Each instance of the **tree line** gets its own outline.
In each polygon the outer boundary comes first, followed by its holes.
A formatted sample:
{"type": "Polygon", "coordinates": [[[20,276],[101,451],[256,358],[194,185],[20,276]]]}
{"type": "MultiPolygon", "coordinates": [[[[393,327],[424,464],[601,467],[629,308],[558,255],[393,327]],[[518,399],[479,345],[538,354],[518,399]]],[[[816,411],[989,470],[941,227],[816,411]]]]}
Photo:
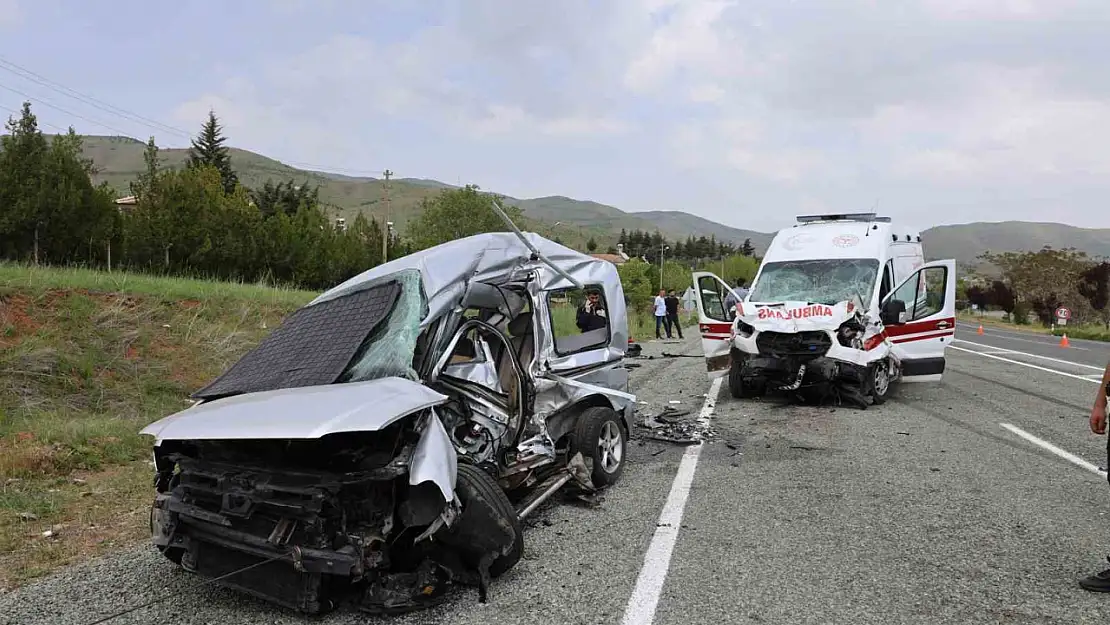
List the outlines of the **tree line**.
{"type": "Polygon", "coordinates": [[[1030,315],[1047,327],[1054,323],[1056,310],[1062,306],[1073,312],[1068,324],[1082,324],[1098,322],[1110,327],[1110,262],[1089,257],[1086,253],[1073,248],[1059,249],[1046,246],[1036,251],[995,253],[989,252],[980,255],[980,259],[998,268],[1002,276],[988,284],[974,284],[967,288],[967,301],[982,308],[993,307],[1003,310],[1018,323],[1026,323],[1030,315]]]}
{"type": "MultiPolygon", "coordinates": [[[[238,180],[218,117],[211,112],[190,146],[184,167],[167,167],[152,136],[145,147],[143,170],[129,186],[134,203],[117,205],[117,192],[108,183],[94,184],[97,165],[84,157],[82,139],[71,127],[66,135],[44,136],[28,101],[18,118],[10,118],[0,142],[0,259],[40,264],[75,265],[169,275],[279,284],[316,290],[327,288],[383,262],[383,227],[377,220],[358,214],[350,224],[338,225],[322,210],[318,187],[292,180],[269,181],[250,189],[238,180]]],[[[622,231],[619,241],[634,260],[622,270],[632,301],[647,297],[662,286],[682,291],[690,284],[689,268],[704,266],[730,280],[753,275],[757,263],[750,241],[739,247],[705,237],[667,242],[658,232],[622,231]],[[668,245],[663,266],[659,266],[659,245],[668,245]]],[[[497,197],[470,185],[423,199],[419,215],[411,220],[403,233],[391,233],[386,246],[389,259],[474,234],[506,229],[490,203],[497,197]]],[[[527,220],[518,207],[502,202],[502,209],[519,225],[527,220]]]]}
{"type": "Polygon", "coordinates": [[[622,229],[617,242],[623,246],[623,251],[629,256],[642,258],[650,262],[658,262],[662,253],[663,258],[684,261],[701,261],[709,259],[721,259],[736,255],[754,257],[755,251],[750,239],[746,239],[740,246],[727,242],[718,241],[715,236],[688,237],[685,241],[679,240],[669,241],[658,231],[651,233],[638,230],[629,231],[622,229]]]}

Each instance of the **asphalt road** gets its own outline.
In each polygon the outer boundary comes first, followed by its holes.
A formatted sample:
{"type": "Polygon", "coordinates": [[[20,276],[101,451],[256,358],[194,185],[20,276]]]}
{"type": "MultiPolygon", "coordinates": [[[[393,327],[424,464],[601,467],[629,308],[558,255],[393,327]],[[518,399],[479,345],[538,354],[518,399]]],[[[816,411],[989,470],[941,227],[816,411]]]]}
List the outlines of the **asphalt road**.
{"type": "MultiPolygon", "coordinates": [[[[475,592],[462,588],[444,607],[381,622],[404,624],[621,624],[626,614],[646,618],[624,621],[629,625],[748,623],[1104,623],[1110,620],[1110,596],[1090,595],[1077,587],[1076,578],[1104,567],[1110,548],[1110,487],[1098,468],[1106,465],[1105,439],[1088,433],[1086,422],[1096,383],[1084,377],[1105,363],[1104,348],[1063,350],[1046,339],[1043,347],[993,332],[980,336],[961,326],[942,383],[901,386],[888,404],[863,411],[848,407],[800,407],[773,400],[743,401],[731,398],[725,389],[704,408],[717,435],[699,449],[639,439],[633,442],[624,478],[595,509],[562,501],[542,508],[526,533],[525,560],[491,587],[490,604],[480,605],[475,592]]],[[[199,584],[143,547],[74,568],[0,598],[0,623],[87,624],[110,612],[199,584]]],[[[119,618],[110,623],[303,623],[300,616],[227,591],[212,588],[187,592],[119,618]]],[[[709,388],[701,358],[660,358],[661,352],[700,354],[697,341],[647,344],[633,379],[646,415],[674,401],[698,414],[709,388]]],[[[380,622],[352,612],[340,612],[314,621],[329,624],[380,622]]]]}

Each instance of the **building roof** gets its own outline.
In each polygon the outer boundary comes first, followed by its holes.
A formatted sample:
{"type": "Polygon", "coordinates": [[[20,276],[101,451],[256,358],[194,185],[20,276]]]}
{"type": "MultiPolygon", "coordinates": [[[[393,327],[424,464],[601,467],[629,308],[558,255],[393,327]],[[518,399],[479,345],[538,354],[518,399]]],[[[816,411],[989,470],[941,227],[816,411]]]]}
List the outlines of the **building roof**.
{"type": "Polygon", "coordinates": [[[617,265],[620,265],[626,262],[626,258],[620,255],[616,254],[590,254],[590,256],[598,259],[607,261],[617,265]]]}

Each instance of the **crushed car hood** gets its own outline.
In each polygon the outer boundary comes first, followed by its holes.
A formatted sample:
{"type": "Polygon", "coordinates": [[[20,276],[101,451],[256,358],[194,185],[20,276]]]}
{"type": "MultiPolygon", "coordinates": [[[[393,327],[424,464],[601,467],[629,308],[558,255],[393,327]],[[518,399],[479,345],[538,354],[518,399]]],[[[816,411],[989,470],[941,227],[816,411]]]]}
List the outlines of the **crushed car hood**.
{"type": "Polygon", "coordinates": [[[834,305],[829,305],[790,301],[792,302],[760,303],[743,302],[742,306],[743,314],[737,318],[760,331],[768,331],[788,333],[817,330],[835,330],[845,321],[857,314],[859,309],[853,302],[844,301],[834,305]]]}
{"type": "Polygon", "coordinates": [[[315,439],[332,433],[362,431],[377,431],[408,415],[445,402],[447,397],[420,383],[397,377],[388,377],[364,382],[290,388],[238,395],[199,404],[164,418],[144,428],[140,433],[155,436],[160,444],[161,440],[241,439],[315,439]]]}

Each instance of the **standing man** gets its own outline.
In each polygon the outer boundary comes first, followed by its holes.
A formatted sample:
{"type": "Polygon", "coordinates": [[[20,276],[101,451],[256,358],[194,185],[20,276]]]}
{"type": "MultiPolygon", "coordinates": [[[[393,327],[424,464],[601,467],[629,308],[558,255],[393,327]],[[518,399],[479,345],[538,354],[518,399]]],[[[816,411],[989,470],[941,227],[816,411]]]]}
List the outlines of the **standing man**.
{"type": "Polygon", "coordinates": [[[665,328],[667,336],[667,338],[671,338],[671,329],[667,315],[665,297],[665,291],[661,289],[655,297],[653,307],[656,324],[655,329],[657,339],[662,339],[660,328],[665,328]]]}
{"type": "MultiPolygon", "coordinates": [[[[1101,435],[1106,434],[1107,418],[1107,387],[1110,382],[1110,364],[1107,364],[1090,416],[1089,423],[1091,431],[1096,434],[1101,435]]],[[[1105,593],[1110,592],[1110,568],[1084,578],[1079,581],[1080,586],[1088,591],[1105,593]]],[[[1110,441],[1108,441],[1107,454],[1110,461],[1110,441]]]]}
{"type": "Polygon", "coordinates": [[[746,282],[743,277],[736,280],[736,287],[727,294],[724,301],[725,313],[730,320],[735,317],[735,305],[747,297],[748,291],[745,287],[746,282]]]}
{"type": "Polygon", "coordinates": [[[679,340],[684,338],[682,331],[679,315],[679,310],[680,302],[673,289],[669,291],[665,300],[668,324],[676,330],[679,340]]]}
{"type": "Polygon", "coordinates": [[[577,309],[576,324],[580,330],[584,333],[599,329],[605,328],[607,324],[607,314],[600,300],[600,291],[596,288],[590,288],[587,292],[587,301],[577,309]]]}

